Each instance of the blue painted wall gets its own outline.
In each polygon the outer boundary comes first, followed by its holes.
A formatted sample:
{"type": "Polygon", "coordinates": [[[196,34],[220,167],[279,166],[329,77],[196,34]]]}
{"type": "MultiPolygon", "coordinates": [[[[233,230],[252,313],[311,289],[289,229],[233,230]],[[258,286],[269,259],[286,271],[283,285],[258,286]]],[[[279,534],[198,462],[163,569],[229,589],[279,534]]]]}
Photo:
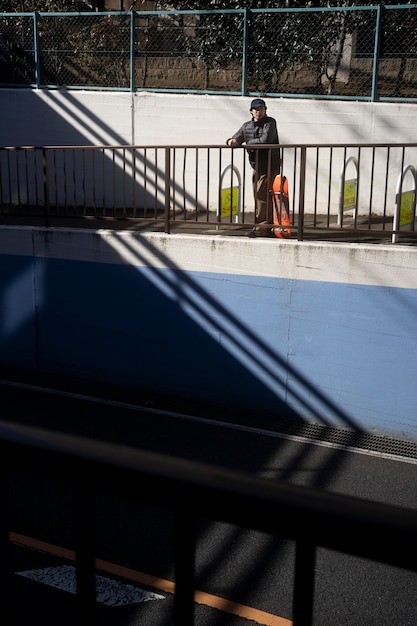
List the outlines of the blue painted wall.
{"type": "Polygon", "coordinates": [[[244,238],[125,233],[6,227],[0,229],[0,365],[121,385],[140,392],[170,394],[240,408],[264,411],[277,416],[417,439],[417,323],[417,250],[410,247],[327,244],[249,240],[244,238]]]}

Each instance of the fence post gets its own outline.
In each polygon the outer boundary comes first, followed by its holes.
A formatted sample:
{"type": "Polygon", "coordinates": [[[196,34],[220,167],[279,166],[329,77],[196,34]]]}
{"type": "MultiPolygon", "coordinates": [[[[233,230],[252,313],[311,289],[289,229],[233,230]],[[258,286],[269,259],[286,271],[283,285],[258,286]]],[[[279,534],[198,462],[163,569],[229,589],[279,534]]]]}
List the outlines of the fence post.
{"type": "MultiPolygon", "coordinates": [[[[130,90],[132,93],[135,89],[135,25],[136,13],[132,8],[131,12],[130,29],[130,90]]],[[[134,2],[131,6],[133,7],[134,2]]]]}
{"type": "Polygon", "coordinates": [[[376,8],[377,13],[376,16],[375,37],[374,44],[374,57],[372,79],[371,101],[375,102],[377,98],[377,89],[379,68],[380,52],[382,33],[382,17],[383,5],[379,4],[376,8]]]}
{"type": "Polygon", "coordinates": [[[242,47],[243,47],[242,54],[242,74],[241,91],[241,95],[247,95],[247,61],[248,49],[249,27],[249,20],[250,10],[245,7],[243,16],[244,22],[243,38],[242,47]]]}
{"type": "Polygon", "coordinates": [[[34,40],[34,52],[35,68],[35,72],[36,88],[39,89],[41,84],[41,76],[40,53],[40,43],[39,38],[38,17],[38,13],[34,12],[33,16],[34,40]]]}

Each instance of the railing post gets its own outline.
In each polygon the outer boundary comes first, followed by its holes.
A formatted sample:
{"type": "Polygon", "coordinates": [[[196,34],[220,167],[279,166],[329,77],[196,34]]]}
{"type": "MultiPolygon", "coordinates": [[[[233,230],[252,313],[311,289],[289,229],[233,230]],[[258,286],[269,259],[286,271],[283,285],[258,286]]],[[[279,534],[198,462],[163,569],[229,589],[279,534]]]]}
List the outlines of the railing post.
{"type": "MultiPolygon", "coordinates": [[[[0,467],[0,498],[2,509],[0,519],[0,581],[3,598],[3,605],[2,610],[8,615],[7,622],[11,626],[16,625],[16,618],[13,599],[13,588],[12,579],[13,571],[11,561],[9,530],[9,526],[8,503],[9,499],[7,483],[7,467],[2,463],[0,467]]],[[[1,457],[3,461],[5,457],[5,451],[2,445],[1,452],[1,457]]]]}
{"type": "Polygon", "coordinates": [[[170,232],[170,187],[171,179],[170,181],[171,163],[171,158],[170,147],[166,147],[165,150],[165,228],[165,232],[169,234],[170,232]]]}
{"type": "Polygon", "coordinates": [[[295,573],[293,603],[293,626],[310,626],[313,622],[314,581],[315,561],[316,547],[311,543],[300,538],[296,543],[295,573]]]}
{"type": "Polygon", "coordinates": [[[75,538],[76,566],[77,592],[77,612],[79,623],[84,623],[93,626],[96,622],[96,582],[95,559],[96,550],[95,539],[95,514],[94,493],[90,485],[89,481],[85,481],[85,475],[74,482],[74,516],[75,538]]]}
{"type": "Polygon", "coordinates": [[[43,146],[42,150],[43,168],[43,178],[44,192],[45,212],[44,216],[45,220],[45,227],[48,228],[49,226],[49,212],[50,208],[49,203],[49,176],[48,167],[47,148],[43,146]]]}
{"type": "Polygon", "coordinates": [[[175,544],[174,548],[175,552],[175,586],[174,609],[174,618],[173,622],[175,626],[193,626],[194,622],[194,600],[195,578],[195,538],[194,519],[189,512],[182,511],[177,510],[175,514],[175,544]]]}
{"type": "Polygon", "coordinates": [[[306,167],[306,146],[301,146],[300,165],[299,195],[299,203],[298,226],[298,231],[297,238],[300,242],[303,240],[304,220],[305,196],[306,167]]]}

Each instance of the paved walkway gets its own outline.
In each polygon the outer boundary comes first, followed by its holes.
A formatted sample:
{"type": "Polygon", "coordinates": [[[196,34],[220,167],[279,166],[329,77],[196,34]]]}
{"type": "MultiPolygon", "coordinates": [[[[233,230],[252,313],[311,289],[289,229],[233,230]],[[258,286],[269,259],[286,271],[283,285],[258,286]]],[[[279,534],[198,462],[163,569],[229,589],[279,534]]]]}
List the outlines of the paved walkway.
{"type": "MultiPolygon", "coordinates": [[[[374,217],[369,220],[367,216],[357,218],[356,224],[351,216],[344,216],[343,229],[338,226],[336,216],[305,214],[304,219],[304,225],[302,229],[298,227],[298,223],[291,226],[291,239],[297,239],[305,241],[327,241],[351,243],[382,244],[392,244],[392,218],[374,217]]],[[[81,216],[77,217],[50,217],[46,225],[44,216],[0,215],[0,225],[24,226],[74,228],[125,230],[137,232],[165,232],[165,220],[159,216],[157,220],[143,218],[135,219],[131,218],[121,219],[110,217],[81,216]]],[[[245,214],[245,223],[230,223],[223,221],[220,225],[215,222],[215,215],[209,214],[212,221],[208,222],[206,213],[197,214],[190,212],[185,220],[182,213],[169,222],[169,233],[174,234],[201,234],[213,236],[241,236],[246,237],[253,227],[253,214],[245,214]]],[[[409,245],[417,245],[417,231],[403,231],[398,243],[409,245]]]]}

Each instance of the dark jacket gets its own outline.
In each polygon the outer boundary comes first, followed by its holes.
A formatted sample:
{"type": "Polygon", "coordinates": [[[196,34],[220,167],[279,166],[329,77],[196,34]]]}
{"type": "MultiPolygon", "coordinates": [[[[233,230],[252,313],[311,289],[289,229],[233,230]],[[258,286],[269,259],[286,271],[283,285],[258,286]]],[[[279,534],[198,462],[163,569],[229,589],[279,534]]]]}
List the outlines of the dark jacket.
{"type": "MultiPolygon", "coordinates": [[[[235,139],[238,145],[244,144],[248,146],[252,144],[270,144],[279,143],[277,125],[275,119],[266,115],[260,120],[256,122],[253,119],[244,123],[236,133],[231,138],[235,139]]],[[[257,164],[257,170],[259,174],[266,174],[268,170],[268,155],[271,151],[271,174],[276,175],[280,170],[280,149],[262,150],[252,150],[248,149],[249,162],[254,170],[257,164]]]]}

